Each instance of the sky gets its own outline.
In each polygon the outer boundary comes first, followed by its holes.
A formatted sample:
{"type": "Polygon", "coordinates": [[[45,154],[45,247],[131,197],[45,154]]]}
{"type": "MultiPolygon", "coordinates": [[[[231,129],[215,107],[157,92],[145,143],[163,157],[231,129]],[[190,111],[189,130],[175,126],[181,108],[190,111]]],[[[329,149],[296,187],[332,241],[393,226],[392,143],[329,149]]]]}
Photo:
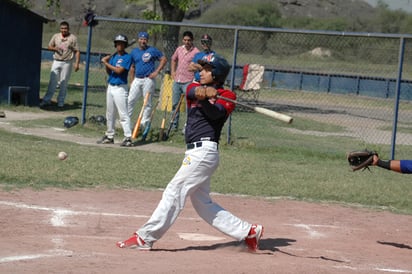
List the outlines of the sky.
{"type": "MultiPolygon", "coordinates": [[[[400,9],[410,13],[412,13],[412,0],[383,0],[384,3],[388,4],[388,7],[395,10],[400,9]]],[[[366,2],[373,6],[374,6],[377,4],[378,0],[363,0],[366,2]]]]}

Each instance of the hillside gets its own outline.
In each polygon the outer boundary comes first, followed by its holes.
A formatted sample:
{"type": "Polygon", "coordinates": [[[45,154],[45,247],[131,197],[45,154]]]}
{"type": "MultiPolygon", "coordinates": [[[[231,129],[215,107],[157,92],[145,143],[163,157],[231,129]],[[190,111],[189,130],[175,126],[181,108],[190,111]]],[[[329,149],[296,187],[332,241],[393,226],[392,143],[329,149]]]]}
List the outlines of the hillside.
{"type": "MultiPolygon", "coordinates": [[[[122,0],[80,0],[76,1],[68,0],[60,0],[62,13],[56,15],[55,11],[45,8],[45,4],[46,0],[36,0],[34,4],[33,11],[46,17],[59,21],[63,19],[72,22],[80,21],[88,8],[92,7],[99,16],[125,17],[132,18],[139,18],[142,10],[148,8],[152,9],[153,1],[149,0],[139,1],[139,5],[133,4],[134,5],[127,4],[122,0]]],[[[343,1],[335,0],[274,0],[278,5],[283,17],[304,17],[317,18],[340,17],[348,17],[355,18],[373,15],[375,9],[365,1],[361,0],[347,0],[343,1]]],[[[239,0],[219,0],[212,3],[210,6],[204,5],[200,2],[199,7],[194,8],[187,12],[187,16],[191,19],[195,19],[197,16],[189,16],[189,14],[194,15],[200,14],[209,8],[212,9],[217,6],[222,7],[233,5],[240,2],[239,0]]],[[[158,11],[161,8],[157,7],[158,11]]]]}

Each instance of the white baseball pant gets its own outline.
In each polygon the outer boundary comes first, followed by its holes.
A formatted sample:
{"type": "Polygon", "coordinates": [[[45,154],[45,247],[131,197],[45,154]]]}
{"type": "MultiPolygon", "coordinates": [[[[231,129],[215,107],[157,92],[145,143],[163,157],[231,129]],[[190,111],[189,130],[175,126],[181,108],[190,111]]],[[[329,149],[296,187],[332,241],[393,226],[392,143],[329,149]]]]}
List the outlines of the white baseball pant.
{"type": "Polygon", "coordinates": [[[127,102],[128,98],[128,85],[119,85],[117,86],[109,84],[107,88],[106,99],[106,110],[107,128],[106,135],[110,138],[114,138],[115,133],[116,113],[116,108],[119,116],[120,123],[122,127],[125,137],[131,137],[132,133],[131,134],[130,118],[128,114],[128,106],[127,102]]]}
{"type": "Polygon", "coordinates": [[[148,121],[150,120],[150,116],[152,107],[152,96],[154,92],[155,86],[155,80],[148,77],[142,78],[137,78],[135,77],[131,85],[128,98],[128,113],[130,118],[132,118],[134,108],[137,102],[141,97],[145,98],[146,94],[150,93],[147,104],[144,110],[141,125],[145,126],[148,121]]]}
{"type": "Polygon", "coordinates": [[[137,233],[145,242],[152,243],[160,239],[173,224],[184,207],[188,195],[191,199],[192,204],[199,216],[218,230],[227,235],[240,241],[246,238],[252,225],[247,222],[242,220],[226,210],[216,203],[211,200],[210,193],[210,180],[213,173],[218,166],[219,160],[219,153],[217,147],[217,143],[209,141],[203,141],[201,147],[189,149],[185,152],[185,157],[180,168],[174,177],[168,184],[164,192],[161,200],[147,223],[140,228],[137,233]]]}

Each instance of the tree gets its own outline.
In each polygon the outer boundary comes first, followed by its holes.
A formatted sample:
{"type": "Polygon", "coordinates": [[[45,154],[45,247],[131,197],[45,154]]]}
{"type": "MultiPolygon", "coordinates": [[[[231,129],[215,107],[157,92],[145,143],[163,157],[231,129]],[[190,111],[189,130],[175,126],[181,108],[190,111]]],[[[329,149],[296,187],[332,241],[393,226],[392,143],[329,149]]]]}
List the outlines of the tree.
{"type": "MultiPolygon", "coordinates": [[[[11,0],[13,1],[25,8],[31,8],[33,5],[32,0],[11,0]]],[[[48,8],[56,8],[57,10],[60,9],[60,0],[46,0],[46,4],[48,8]]]]}
{"type": "MultiPolygon", "coordinates": [[[[157,20],[177,22],[181,22],[184,18],[186,12],[192,7],[196,6],[197,4],[196,0],[158,0],[161,10],[161,17],[157,12],[156,8],[156,4],[157,0],[153,0],[154,5],[154,11],[148,11],[143,14],[144,18],[148,20],[157,20]]],[[[162,32],[164,44],[163,45],[165,54],[169,60],[179,42],[179,38],[180,26],[170,26],[162,32]]],[[[140,0],[124,0],[128,3],[136,3],[140,0]]]]}

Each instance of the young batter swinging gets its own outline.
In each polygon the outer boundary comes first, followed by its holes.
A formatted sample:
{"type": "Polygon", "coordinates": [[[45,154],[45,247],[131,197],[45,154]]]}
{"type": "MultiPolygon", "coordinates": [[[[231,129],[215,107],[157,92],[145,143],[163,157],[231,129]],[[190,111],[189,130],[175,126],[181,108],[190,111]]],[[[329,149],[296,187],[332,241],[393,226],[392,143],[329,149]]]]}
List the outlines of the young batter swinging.
{"type": "Polygon", "coordinates": [[[193,83],[188,86],[186,93],[188,108],[188,113],[185,137],[187,148],[181,167],[164,190],[162,198],[149,220],[135,232],[132,237],[124,241],[117,242],[117,247],[124,248],[134,246],[141,250],[150,250],[155,242],[163,236],[175,221],[184,207],[187,197],[190,197],[193,206],[201,218],[221,232],[240,241],[244,240],[250,251],[257,251],[259,242],[263,234],[263,226],[249,223],[235,216],[210,199],[210,178],[218,166],[219,160],[218,144],[223,126],[228,117],[235,108],[234,104],[221,99],[216,99],[216,94],[231,99],[236,99],[236,95],[232,91],[222,88],[230,69],[228,62],[222,57],[215,54],[210,54],[198,61],[202,68],[200,75],[200,83],[193,83]]]}

